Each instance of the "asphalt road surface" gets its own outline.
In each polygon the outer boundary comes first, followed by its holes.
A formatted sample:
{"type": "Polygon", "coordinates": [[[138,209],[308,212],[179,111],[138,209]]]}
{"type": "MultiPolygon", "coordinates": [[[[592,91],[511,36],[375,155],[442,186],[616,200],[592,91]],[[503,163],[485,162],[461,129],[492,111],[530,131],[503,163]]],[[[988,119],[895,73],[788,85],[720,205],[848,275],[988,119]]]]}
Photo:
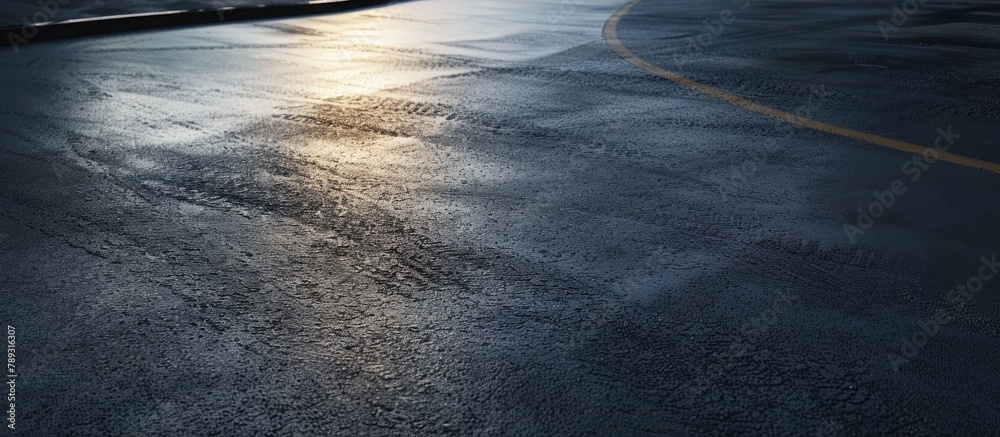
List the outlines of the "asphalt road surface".
{"type": "Polygon", "coordinates": [[[645,1],[620,14],[611,33],[605,27],[623,1],[495,1],[425,0],[343,14],[143,32],[31,44],[0,52],[0,324],[16,328],[16,429],[0,435],[714,435],[995,434],[1000,400],[1000,277],[997,268],[1000,174],[968,163],[1000,163],[999,7],[982,2],[927,2],[894,18],[892,2],[741,1],[645,1]],[[800,118],[791,123],[716,97],[720,92],[800,118]],[[820,123],[878,137],[869,141],[813,128],[820,123]],[[927,149],[926,158],[876,143],[892,140],[927,149]],[[626,60],[608,42],[610,35],[635,56],[626,60]]]}

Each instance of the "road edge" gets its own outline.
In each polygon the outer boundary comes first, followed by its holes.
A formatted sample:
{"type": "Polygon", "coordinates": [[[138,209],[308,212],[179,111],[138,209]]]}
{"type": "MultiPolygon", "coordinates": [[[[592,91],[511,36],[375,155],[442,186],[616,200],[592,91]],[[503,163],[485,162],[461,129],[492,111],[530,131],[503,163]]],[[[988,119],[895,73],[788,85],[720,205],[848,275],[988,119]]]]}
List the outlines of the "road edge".
{"type": "Polygon", "coordinates": [[[261,19],[289,17],[339,12],[384,5],[401,0],[334,0],[282,5],[265,5],[225,8],[157,12],[78,19],[0,28],[0,35],[4,40],[3,45],[12,48],[16,51],[18,46],[38,41],[46,41],[86,36],[155,29],[213,24],[261,19]]]}

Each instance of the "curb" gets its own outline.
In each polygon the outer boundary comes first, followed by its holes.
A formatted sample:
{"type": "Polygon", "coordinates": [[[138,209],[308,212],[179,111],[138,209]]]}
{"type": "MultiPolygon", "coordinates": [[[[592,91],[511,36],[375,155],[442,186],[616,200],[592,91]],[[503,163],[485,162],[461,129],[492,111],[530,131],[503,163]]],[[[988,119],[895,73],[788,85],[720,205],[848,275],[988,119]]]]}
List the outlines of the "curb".
{"type": "Polygon", "coordinates": [[[14,48],[32,42],[132,31],[212,24],[260,19],[288,17],[339,12],[387,4],[397,0],[334,0],[285,5],[266,5],[226,8],[159,12],[78,19],[21,26],[0,28],[0,36],[4,39],[3,46],[14,48]],[[36,32],[29,38],[32,28],[36,32]]]}

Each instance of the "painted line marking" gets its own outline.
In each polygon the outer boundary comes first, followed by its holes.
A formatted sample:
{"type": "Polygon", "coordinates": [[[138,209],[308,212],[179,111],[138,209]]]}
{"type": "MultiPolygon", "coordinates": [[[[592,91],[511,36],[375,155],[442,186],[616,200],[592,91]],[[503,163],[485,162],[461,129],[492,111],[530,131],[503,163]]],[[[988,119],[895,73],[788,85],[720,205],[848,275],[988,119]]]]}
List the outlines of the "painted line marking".
{"type": "Polygon", "coordinates": [[[727,103],[773,118],[841,136],[855,139],[877,145],[895,149],[912,154],[934,156],[943,161],[1000,174],[1000,164],[946,152],[906,142],[883,137],[821,122],[765,106],[698,82],[673,72],[658,67],[640,58],[625,47],[618,38],[617,31],[619,21],[641,0],[631,0],[612,15],[605,24],[602,34],[605,41],[614,52],[630,63],[652,74],[707,94],[727,103]]]}

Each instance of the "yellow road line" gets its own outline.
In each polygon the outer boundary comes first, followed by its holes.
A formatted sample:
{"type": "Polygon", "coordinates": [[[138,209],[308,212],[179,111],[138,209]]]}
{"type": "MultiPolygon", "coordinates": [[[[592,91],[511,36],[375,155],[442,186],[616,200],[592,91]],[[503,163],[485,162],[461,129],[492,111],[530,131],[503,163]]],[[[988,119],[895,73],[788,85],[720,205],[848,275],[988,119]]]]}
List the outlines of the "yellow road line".
{"type": "Polygon", "coordinates": [[[635,55],[622,44],[618,37],[617,30],[619,22],[640,0],[632,0],[610,16],[603,29],[603,37],[606,42],[619,56],[636,66],[655,75],[704,93],[723,101],[766,116],[818,130],[918,155],[927,155],[938,159],[956,164],[1000,174],[1000,164],[941,151],[918,145],[832,125],[765,106],[759,104],[701,83],[651,64],[635,55]]]}

